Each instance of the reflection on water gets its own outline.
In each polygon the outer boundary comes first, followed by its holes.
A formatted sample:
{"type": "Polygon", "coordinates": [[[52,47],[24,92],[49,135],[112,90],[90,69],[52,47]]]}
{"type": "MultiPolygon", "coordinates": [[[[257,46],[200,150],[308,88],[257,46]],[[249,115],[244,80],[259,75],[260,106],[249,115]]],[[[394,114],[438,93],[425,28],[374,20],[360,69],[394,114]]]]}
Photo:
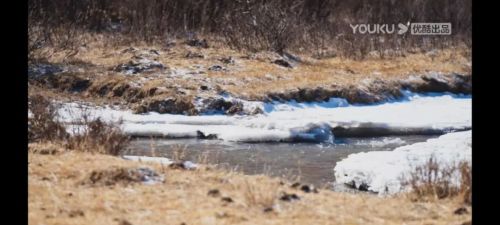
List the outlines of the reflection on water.
{"type": "Polygon", "coordinates": [[[234,143],[217,140],[182,139],[167,140],[163,139],[137,139],[132,141],[125,154],[130,155],[160,156],[171,158],[181,157],[186,160],[202,163],[215,164],[223,167],[240,171],[246,174],[264,174],[281,177],[291,180],[298,179],[302,182],[309,183],[319,186],[330,185],[334,180],[333,169],[337,161],[344,160],[349,154],[370,151],[388,151],[400,146],[424,141],[435,136],[392,136],[388,137],[366,138],[344,138],[335,140],[335,144],[293,143],[234,143]]]}

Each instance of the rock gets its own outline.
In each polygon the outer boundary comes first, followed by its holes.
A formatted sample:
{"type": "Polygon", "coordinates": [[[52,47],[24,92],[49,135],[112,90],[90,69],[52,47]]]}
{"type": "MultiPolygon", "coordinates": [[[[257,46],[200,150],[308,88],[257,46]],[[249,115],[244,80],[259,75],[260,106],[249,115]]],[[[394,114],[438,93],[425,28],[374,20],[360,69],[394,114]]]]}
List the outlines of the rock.
{"type": "MultiPolygon", "coordinates": [[[[243,103],[238,101],[228,101],[222,98],[217,98],[209,97],[211,98],[203,99],[202,102],[202,107],[199,111],[201,112],[199,113],[224,113],[230,115],[239,114],[243,114],[245,113],[243,105],[243,103]]],[[[256,113],[263,113],[258,110],[260,109],[255,109],[256,113]]]]}
{"type": "Polygon", "coordinates": [[[203,107],[204,108],[200,109],[200,112],[205,113],[225,113],[232,107],[238,103],[231,101],[226,100],[223,98],[219,98],[209,97],[211,98],[203,99],[202,102],[203,107]]]}
{"type": "Polygon", "coordinates": [[[310,185],[302,185],[301,190],[306,193],[318,193],[318,191],[314,186],[310,185]]]}
{"type": "Polygon", "coordinates": [[[138,105],[134,106],[134,113],[144,113],[152,111],[160,113],[180,114],[195,115],[197,114],[194,104],[188,99],[180,98],[181,97],[175,98],[170,97],[165,99],[148,99],[144,100],[138,105]]]}
{"type": "Polygon", "coordinates": [[[358,186],[357,186],[355,181],[350,181],[352,182],[345,183],[345,185],[351,188],[356,189],[360,191],[364,191],[369,192],[369,185],[365,183],[361,183],[358,188],[358,186]]]}
{"type": "Polygon", "coordinates": [[[401,82],[403,88],[408,89],[415,92],[449,92],[457,94],[460,93],[466,94],[470,94],[472,90],[472,80],[470,75],[463,75],[454,73],[449,75],[444,75],[436,73],[431,74],[423,76],[417,78],[413,77],[401,82]]]}
{"type": "Polygon", "coordinates": [[[200,139],[217,139],[217,135],[216,134],[212,134],[206,135],[202,132],[198,130],[197,133],[197,137],[200,139]]]}
{"type": "Polygon", "coordinates": [[[234,61],[233,57],[229,56],[230,57],[223,57],[218,60],[225,64],[235,64],[235,59],[234,61]]]}
{"type": "Polygon", "coordinates": [[[277,59],[273,61],[273,63],[279,65],[283,67],[289,68],[293,68],[293,65],[288,61],[284,59],[277,59]]]}
{"type": "Polygon", "coordinates": [[[237,103],[233,103],[233,104],[226,112],[226,114],[230,115],[241,114],[244,112],[243,104],[240,102],[235,102],[237,103]]]}
{"type": "Polygon", "coordinates": [[[227,69],[219,65],[214,65],[210,67],[209,66],[208,70],[213,71],[226,71],[227,69]]]}
{"type": "Polygon", "coordinates": [[[298,182],[296,182],[291,185],[292,188],[296,188],[300,186],[301,184],[298,182]]]}
{"type": "Polygon", "coordinates": [[[203,59],[206,57],[202,54],[190,51],[189,50],[185,57],[188,58],[199,58],[203,59]]]}
{"type": "Polygon", "coordinates": [[[225,111],[232,107],[233,105],[233,103],[229,101],[224,100],[223,98],[219,98],[215,99],[214,98],[210,98],[203,101],[206,105],[207,103],[207,109],[210,110],[220,110],[225,111]]]}
{"type": "Polygon", "coordinates": [[[358,190],[359,189],[361,191],[369,191],[369,186],[367,184],[363,183],[359,186],[358,190]]]}
{"type": "Polygon", "coordinates": [[[298,195],[294,194],[288,194],[284,192],[283,191],[281,198],[280,196],[280,200],[285,201],[289,201],[287,202],[298,200],[300,200],[300,197],[298,195]]]}
{"type": "Polygon", "coordinates": [[[456,215],[460,215],[468,213],[467,207],[466,209],[465,207],[461,207],[457,209],[454,211],[455,216],[456,215]]]}
{"type": "Polygon", "coordinates": [[[221,201],[228,203],[232,203],[233,201],[233,199],[229,197],[223,197],[222,196],[221,201]]]}
{"type": "Polygon", "coordinates": [[[215,197],[219,197],[220,195],[220,191],[217,189],[211,189],[213,190],[209,190],[207,194],[208,196],[215,197]]]}
{"type": "Polygon", "coordinates": [[[407,89],[414,92],[451,92],[457,94],[470,94],[472,84],[470,75],[453,74],[447,75],[436,74],[427,75],[419,77],[413,77],[403,81],[387,81],[380,79],[371,79],[363,81],[361,85],[352,85],[342,88],[335,86],[311,88],[300,88],[274,93],[268,93],[264,100],[267,101],[286,101],[295,100],[298,102],[305,102],[326,101],[333,97],[342,98],[346,99],[351,104],[357,103],[366,104],[371,104],[398,98],[403,95],[400,89],[407,89]]]}
{"type": "Polygon", "coordinates": [[[81,210],[70,210],[72,211],[68,212],[68,216],[72,218],[75,217],[79,216],[81,217],[85,216],[84,212],[81,210]]]}
{"type": "Polygon", "coordinates": [[[206,39],[198,40],[200,39],[193,38],[195,39],[191,39],[187,41],[186,40],[186,44],[190,46],[196,47],[209,48],[209,47],[208,43],[206,39]]]}
{"type": "Polygon", "coordinates": [[[208,86],[204,85],[202,85],[201,84],[200,89],[204,91],[208,90],[208,86]]]}
{"type": "Polygon", "coordinates": [[[115,221],[118,221],[118,225],[133,225],[132,223],[125,219],[115,219],[115,221]]]}
{"type": "Polygon", "coordinates": [[[298,142],[316,142],[314,143],[326,142],[330,143],[333,142],[333,136],[332,129],[329,124],[323,123],[308,123],[305,127],[301,127],[291,128],[290,132],[292,136],[291,139],[298,142]]]}
{"type": "Polygon", "coordinates": [[[399,83],[390,81],[385,81],[380,79],[376,79],[374,80],[370,80],[368,84],[366,85],[369,91],[370,92],[378,96],[378,100],[380,101],[392,99],[397,98],[402,96],[401,87],[399,83]]]}
{"type": "Polygon", "coordinates": [[[253,111],[251,111],[250,115],[264,114],[262,113],[264,113],[262,109],[260,107],[256,107],[253,111]]]}
{"type": "Polygon", "coordinates": [[[345,98],[351,103],[357,103],[370,104],[378,102],[382,100],[380,97],[375,94],[369,91],[367,88],[363,87],[360,88],[355,86],[350,86],[349,88],[345,89],[343,89],[341,95],[345,98]]]}
{"type": "Polygon", "coordinates": [[[263,212],[268,213],[273,212],[274,211],[272,207],[266,207],[263,211],[263,212]]]}
{"type": "Polygon", "coordinates": [[[82,92],[86,90],[86,89],[90,87],[91,83],[90,79],[81,77],[73,74],[58,74],[56,75],[38,77],[31,80],[31,82],[45,87],[50,88],[76,93],[82,92]]]}

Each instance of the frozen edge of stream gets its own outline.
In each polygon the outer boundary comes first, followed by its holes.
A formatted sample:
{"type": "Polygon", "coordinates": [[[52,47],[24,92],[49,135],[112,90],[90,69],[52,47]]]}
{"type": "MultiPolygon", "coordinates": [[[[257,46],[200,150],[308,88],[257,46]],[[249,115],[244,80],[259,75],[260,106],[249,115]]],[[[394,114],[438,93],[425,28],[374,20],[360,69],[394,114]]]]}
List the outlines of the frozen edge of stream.
{"type": "MultiPolygon", "coordinates": [[[[116,110],[109,107],[102,107],[84,106],[79,103],[62,103],[59,112],[59,120],[66,123],[70,132],[78,132],[78,126],[73,124],[86,112],[93,117],[98,117],[106,121],[123,121],[122,128],[127,135],[138,137],[188,138],[205,138],[209,136],[228,141],[251,142],[333,142],[333,136],[346,137],[399,135],[422,134],[443,134],[449,132],[467,130],[471,129],[471,97],[466,95],[440,94],[421,94],[407,93],[402,100],[370,105],[349,105],[343,99],[333,98],[326,102],[316,103],[298,103],[294,102],[280,103],[273,103],[273,107],[267,106],[264,114],[249,116],[208,115],[192,116],[153,113],[134,114],[129,110],[116,110]]],[[[267,104],[272,103],[254,102],[245,102],[246,105],[267,104]]]]}
{"type": "MultiPolygon", "coordinates": [[[[396,148],[392,151],[378,151],[350,154],[347,158],[337,162],[334,171],[336,183],[349,185],[358,189],[362,188],[380,195],[389,195],[404,191],[410,191],[409,187],[403,186],[402,182],[409,178],[410,173],[417,167],[425,165],[432,156],[441,168],[449,166],[453,166],[460,162],[466,162],[471,163],[472,157],[472,131],[471,131],[458,132],[446,134],[436,138],[430,139],[425,142],[421,142],[396,148]]],[[[460,182],[460,173],[457,171],[450,176],[453,185],[458,185],[460,182]]]]}

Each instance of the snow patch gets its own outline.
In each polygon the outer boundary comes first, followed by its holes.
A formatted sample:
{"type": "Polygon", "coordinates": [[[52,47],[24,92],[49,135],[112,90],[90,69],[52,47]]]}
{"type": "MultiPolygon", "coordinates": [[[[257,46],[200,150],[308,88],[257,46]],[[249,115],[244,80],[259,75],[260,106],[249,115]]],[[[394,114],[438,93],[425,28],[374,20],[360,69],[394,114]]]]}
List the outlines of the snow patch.
{"type": "Polygon", "coordinates": [[[355,186],[357,188],[363,187],[368,189],[381,195],[392,194],[402,191],[408,190],[407,187],[402,187],[401,182],[403,177],[408,177],[410,172],[416,167],[425,165],[431,157],[434,157],[439,165],[444,167],[453,165],[459,162],[464,161],[471,162],[472,148],[471,149],[472,135],[472,131],[465,131],[446,134],[434,139],[430,139],[424,142],[399,147],[392,151],[385,151],[367,152],[352,154],[345,159],[337,163],[334,169],[336,182],[355,186]]]}
{"type": "Polygon", "coordinates": [[[167,165],[169,165],[173,163],[173,161],[167,158],[163,157],[155,157],[141,156],[137,156],[126,155],[122,156],[122,158],[127,160],[143,162],[153,162],[162,164],[167,165]]]}

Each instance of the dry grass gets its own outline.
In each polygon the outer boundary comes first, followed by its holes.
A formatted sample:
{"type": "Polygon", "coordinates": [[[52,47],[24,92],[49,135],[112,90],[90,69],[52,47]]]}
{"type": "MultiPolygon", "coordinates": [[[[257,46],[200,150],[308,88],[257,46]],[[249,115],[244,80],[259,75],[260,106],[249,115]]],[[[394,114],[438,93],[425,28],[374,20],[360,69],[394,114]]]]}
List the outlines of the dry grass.
{"type": "Polygon", "coordinates": [[[83,131],[76,135],[71,136],[67,141],[66,139],[66,145],[69,149],[73,149],[86,152],[102,153],[104,154],[119,155],[128,143],[129,137],[124,134],[121,130],[118,123],[113,123],[103,122],[99,118],[92,120],[83,122],[83,131]]]}
{"type": "Polygon", "coordinates": [[[57,113],[57,108],[47,99],[41,95],[33,95],[29,97],[28,106],[29,110],[31,114],[28,119],[28,137],[29,141],[38,141],[42,140],[49,141],[62,140],[68,138],[68,135],[63,125],[56,121],[57,113]]]}
{"type": "Polygon", "coordinates": [[[226,76],[240,78],[238,79],[253,78],[253,82],[246,82],[243,89],[241,86],[223,86],[232,93],[240,94],[244,96],[258,95],[269,91],[276,92],[300,88],[336,85],[341,86],[357,85],[366,79],[382,79],[386,81],[407,78],[411,75],[417,75],[426,74],[432,71],[438,71],[444,73],[450,73],[455,72],[459,73],[470,74],[470,66],[466,66],[469,60],[458,53],[462,50],[450,50],[442,50],[433,58],[421,53],[408,55],[405,57],[398,57],[386,59],[368,59],[360,61],[342,58],[335,58],[319,60],[308,59],[310,60],[294,69],[284,69],[267,62],[253,62],[247,65],[243,70],[231,73],[227,75],[219,73],[210,75],[216,77],[222,77],[226,76]],[[265,78],[266,73],[279,78],[274,81],[270,81],[265,78]],[[282,77],[286,79],[278,79],[282,77]]]}
{"type": "Polygon", "coordinates": [[[118,155],[122,151],[129,141],[129,137],[122,133],[120,126],[121,122],[103,122],[100,118],[96,118],[82,110],[81,118],[75,122],[71,136],[63,124],[58,119],[58,107],[45,97],[41,95],[34,95],[29,97],[29,112],[30,110],[28,129],[28,139],[30,143],[39,142],[49,142],[58,143],[69,149],[78,151],[118,155]]]}
{"type": "Polygon", "coordinates": [[[314,224],[460,224],[471,219],[470,214],[455,215],[453,212],[460,206],[460,199],[453,198],[430,202],[414,202],[402,197],[381,198],[374,195],[338,193],[322,189],[316,194],[303,192],[290,188],[289,184],[281,185],[279,179],[262,176],[250,176],[237,173],[203,167],[193,171],[173,169],[152,163],[127,161],[113,156],[70,151],[55,155],[44,155],[30,152],[28,159],[29,191],[28,196],[29,224],[123,224],[125,220],[132,224],[314,224]],[[85,180],[95,171],[103,171],[112,168],[136,168],[147,166],[165,177],[165,182],[153,185],[137,183],[102,186],[91,186],[81,185],[81,181],[85,180]],[[300,196],[300,200],[288,202],[275,199],[275,193],[294,193],[300,196]],[[220,193],[219,197],[207,196],[208,190],[217,189],[220,193]],[[273,211],[264,212],[264,207],[274,202],[273,211]],[[234,202],[222,201],[223,197],[230,197],[234,202]]]}
{"type": "Polygon", "coordinates": [[[410,174],[409,178],[403,182],[403,185],[408,185],[411,187],[411,191],[409,195],[410,198],[417,201],[426,201],[447,198],[452,198],[457,196],[462,199],[464,204],[472,205],[472,175],[471,164],[465,161],[456,163],[451,165],[443,166],[438,163],[434,157],[431,157],[425,165],[416,167],[410,174]]]}
{"type": "Polygon", "coordinates": [[[238,188],[244,193],[244,198],[246,202],[247,206],[254,207],[260,207],[264,209],[273,208],[278,200],[279,196],[278,190],[279,190],[279,183],[267,183],[263,182],[261,185],[257,185],[249,183],[249,181],[245,181],[242,187],[238,188]]]}
{"type": "Polygon", "coordinates": [[[68,60],[64,54],[55,53],[46,60],[51,63],[68,63],[72,61],[83,62],[93,65],[92,69],[85,70],[84,74],[94,81],[93,87],[101,87],[107,83],[132,83],[140,88],[142,92],[147,93],[154,88],[162,87],[163,93],[170,95],[178,93],[178,86],[188,95],[195,95],[200,94],[199,89],[201,85],[218,86],[237,96],[252,99],[261,97],[267,93],[294,90],[301,88],[336,85],[341,86],[357,85],[368,79],[382,79],[387,81],[407,78],[411,75],[421,75],[433,72],[471,74],[471,63],[470,48],[462,46],[439,49],[428,52],[415,51],[402,56],[387,57],[383,58],[375,55],[370,56],[363,60],[356,60],[340,57],[316,59],[309,55],[299,55],[303,62],[293,69],[285,68],[272,63],[272,59],[277,57],[276,53],[266,52],[253,53],[246,51],[236,51],[214,40],[210,48],[198,48],[185,45],[179,40],[177,45],[169,48],[159,45],[149,45],[137,43],[132,46],[140,50],[156,49],[160,51],[160,55],[155,57],[158,61],[172,70],[183,69],[196,70],[196,66],[205,68],[206,73],[191,76],[171,77],[167,79],[161,73],[144,73],[139,76],[126,76],[109,69],[117,65],[128,62],[134,54],[129,52],[121,53],[125,49],[131,47],[130,45],[108,46],[104,38],[97,38],[68,60]],[[220,58],[232,56],[237,61],[234,65],[221,63],[220,58]],[[185,58],[188,51],[203,54],[205,58],[185,58]],[[210,71],[206,69],[214,65],[220,65],[229,69],[226,71],[210,71]]]}

